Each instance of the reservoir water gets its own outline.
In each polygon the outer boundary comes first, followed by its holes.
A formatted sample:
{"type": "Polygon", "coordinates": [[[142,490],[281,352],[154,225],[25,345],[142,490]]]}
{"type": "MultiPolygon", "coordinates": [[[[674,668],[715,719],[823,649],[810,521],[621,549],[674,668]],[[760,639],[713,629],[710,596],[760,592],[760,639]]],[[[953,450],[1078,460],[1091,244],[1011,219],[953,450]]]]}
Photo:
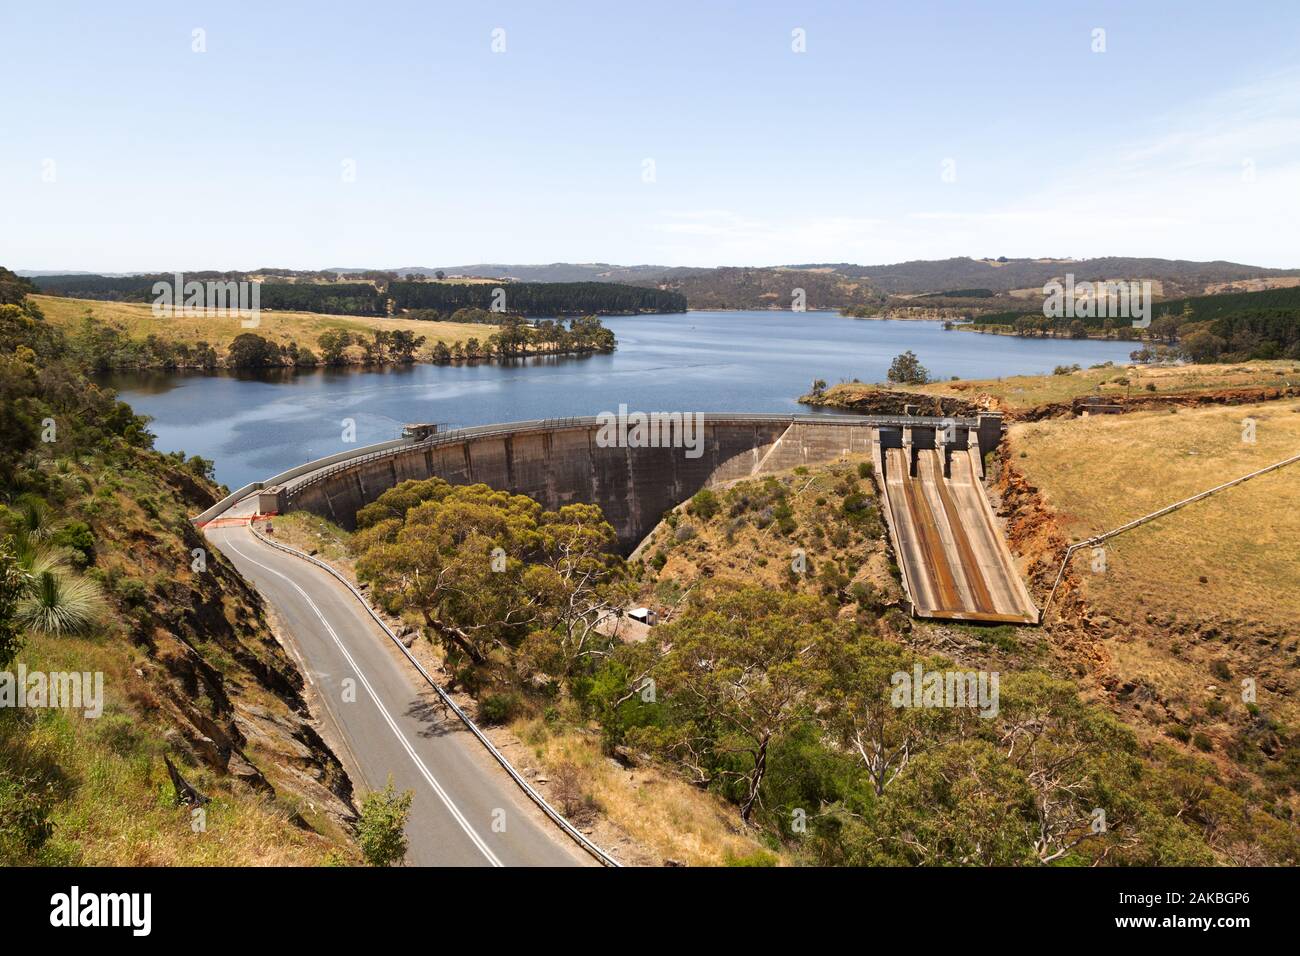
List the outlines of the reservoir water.
{"type": "Polygon", "coordinates": [[[203,455],[216,461],[216,478],[233,488],[349,447],[343,441],[344,419],[354,420],[357,446],[395,438],[406,422],[442,422],[463,425],[615,412],[620,404],[642,411],[808,412],[796,401],[814,379],[883,381],[893,356],[911,348],[935,378],[982,378],[1050,372],[1056,365],[1126,362],[1133,343],[1054,339],[1029,339],[944,330],[940,322],[856,320],[829,313],[747,312],[694,312],[678,315],[605,318],[618,337],[618,351],[609,355],[367,370],[345,369],[273,370],[263,373],[136,373],[115,375],[106,379],[137,412],[152,416],[157,448],[203,455]]]}

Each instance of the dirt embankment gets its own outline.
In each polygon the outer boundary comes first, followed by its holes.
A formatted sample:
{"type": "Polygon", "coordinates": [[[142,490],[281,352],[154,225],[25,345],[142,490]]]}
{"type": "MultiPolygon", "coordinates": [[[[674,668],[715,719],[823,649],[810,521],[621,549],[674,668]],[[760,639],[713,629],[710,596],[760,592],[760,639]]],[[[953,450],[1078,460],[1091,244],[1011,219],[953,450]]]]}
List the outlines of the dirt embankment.
{"type": "Polygon", "coordinates": [[[1250,366],[1099,366],[1062,375],[1014,376],[1006,379],[942,381],[915,387],[890,387],[857,382],[842,382],[799,399],[802,404],[865,414],[902,414],[907,405],[918,406],[924,415],[971,417],[981,412],[1001,413],[1008,421],[1030,421],[1081,416],[1086,410],[1095,413],[1122,413],[1178,407],[1190,408],[1211,405],[1237,405],[1274,401],[1300,395],[1296,377],[1300,369],[1289,363],[1264,363],[1250,366]]]}
{"type": "MultiPolygon", "coordinates": [[[[1026,560],[1025,572],[1031,592],[1041,608],[1052,588],[1070,541],[1051,509],[1045,504],[1037,488],[1014,468],[1008,446],[1004,443],[997,452],[996,471],[991,483],[999,504],[999,514],[1005,521],[1008,541],[1014,552],[1026,560]]],[[[1043,621],[1043,627],[1051,635],[1053,647],[1079,676],[1089,675],[1113,690],[1114,676],[1108,651],[1092,631],[1092,611],[1082,596],[1077,576],[1073,568],[1067,568],[1043,621]]]]}
{"type": "MultiPolygon", "coordinates": [[[[1210,405],[1243,405],[1300,396],[1300,386],[1286,385],[1227,389],[1195,393],[1154,394],[1146,393],[1123,396],[1109,395],[1100,401],[1105,406],[1117,406],[1120,413],[1175,407],[1189,408],[1210,405]]],[[[1002,411],[1008,419],[1015,421],[1038,421],[1051,418],[1075,417],[1090,409],[1088,399],[1080,397],[1067,402],[1049,403],[1027,408],[1009,408],[994,399],[993,410],[1002,411]]]]}
{"type": "Polygon", "coordinates": [[[970,417],[984,410],[975,402],[951,397],[883,389],[864,385],[848,393],[841,391],[819,395],[805,395],[799,399],[799,403],[815,407],[836,408],[861,414],[878,415],[902,415],[907,405],[919,406],[921,415],[970,417]]]}

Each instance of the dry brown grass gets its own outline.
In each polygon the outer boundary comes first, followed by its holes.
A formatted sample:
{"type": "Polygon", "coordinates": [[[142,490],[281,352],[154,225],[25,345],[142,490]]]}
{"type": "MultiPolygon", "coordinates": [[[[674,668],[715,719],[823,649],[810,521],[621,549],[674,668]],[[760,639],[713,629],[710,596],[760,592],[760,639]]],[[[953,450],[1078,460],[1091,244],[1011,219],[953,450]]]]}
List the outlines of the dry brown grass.
{"type": "Polygon", "coordinates": [[[706,578],[732,578],[765,588],[821,593],[822,584],[817,574],[829,563],[840,563],[853,581],[867,582],[888,593],[897,590],[889,568],[873,478],[859,475],[858,465],[870,462],[870,455],[853,455],[834,463],[797,468],[759,477],[730,482],[713,490],[721,503],[721,511],[708,521],[691,514],[686,501],[658,524],[639,553],[639,560],[650,563],[660,553],[667,559],[659,573],[648,573],[640,598],[655,604],[670,605],[681,591],[706,578]],[[757,514],[764,510],[769,479],[784,486],[795,523],[793,534],[783,534],[775,520],[761,527],[757,514]],[[841,510],[849,488],[868,497],[878,517],[862,522],[849,521],[841,510]],[[796,548],[805,552],[809,574],[793,575],[790,568],[796,548]],[[734,518],[730,512],[742,496],[753,503],[734,518]]]}
{"type": "MultiPolygon", "coordinates": [[[[1300,612],[1300,466],[1295,463],[1197,502],[1105,542],[1105,572],[1094,573],[1088,548],[1074,558],[1074,572],[1091,607],[1118,623],[1103,627],[1112,664],[1119,678],[1152,688],[1179,718],[1210,734],[1218,746],[1231,739],[1246,709],[1237,686],[1244,676],[1257,680],[1260,706],[1288,724],[1300,717],[1296,704],[1294,621],[1300,612]]],[[[1009,433],[1014,464],[1035,486],[1075,541],[1083,539],[1300,452],[1300,400],[1245,406],[1218,406],[1014,425],[1009,433]],[[1256,421],[1256,443],[1242,442],[1242,421],[1256,421]]]]}
{"type": "MultiPolygon", "coordinates": [[[[1086,538],[1266,465],[1300,453],[1300,400],[1253,405],[1197,408],[1013,425],[1010,437],[1015,464],[1040,491],[1074,537],[1086,538]],[[1243,420],[1255,420],[1255,443],[1242,441],[1243,420]]],[[[1251,620],[1290,621],[1300,615],[1300,464],[1293,465],[1226,491],[1107,542],[1107,573],[1086,576],[1089,589],[1119,601],[1206,609],[1251,620]]]]}
{"type": "Polygon", "coordinates": [[[353,572],[353,557],[349,551],[350,533],[324,518],[305,511],[298,511],[274,517],[274,535],[277,540],[329,562],[338,568],[353,572]]]}
{"type": "Polygon", "coordinates": [[[439,338],[449,346],[473,337],[483,341],[496,330],[493,326],[466,323],[430,322],[409,319],[330,315],[302,312],[262,310],[258,328],[244,329],[237,316],[211,317],[178,315],[168,318],[154,317],[151,304],[111,302],[35,295],[29,297],[38,304],[48,321],[69,330],[76,328],[87,314],[119,328],[132,339],[142,339],[153,333],[165,341],[194,345],[203,340],[220,350],[226,348],[237,335],[250,331],[279,344],[292,342],[316,350],[319,335],[328,330],[344,330],[366,334],[372,330],[411,330],[427,338],[419,354],[424,355],[439,338]]]}
{"type": "Polygon", "coordinates": [[[693,866],[719,866],[769,852],[741,822],[737,811],[709,793],[698,790],[684,781],[649,766],[627,771],[602,754],[597,736],[572,729],[558,729],[535,717],[514,722],[511,727],[552,777],[570,764],[577,769],[584,793],[575,799],[590,800],[598,812],[656,858],[642,862],[655,863],[671,860],[693,866]]]}
{"type": "Polygon", "coordinates": [[[998,379],[964,380],[931,383],[923,386],[895,385],[877,386],[864,383],[840,383],[827,390],[825,404],[850,406],[881,387],[896,391],[956,398],[1014,412],[1049,404],[1068,403],[1074,399],[1089,396],[1143,398],[1252,387],[1300,385],[1300,363],[1288,361],[1256,361],[1232,365],[1128,366],[1102,366],[1059,375],[1013,376],[998,379]]]}

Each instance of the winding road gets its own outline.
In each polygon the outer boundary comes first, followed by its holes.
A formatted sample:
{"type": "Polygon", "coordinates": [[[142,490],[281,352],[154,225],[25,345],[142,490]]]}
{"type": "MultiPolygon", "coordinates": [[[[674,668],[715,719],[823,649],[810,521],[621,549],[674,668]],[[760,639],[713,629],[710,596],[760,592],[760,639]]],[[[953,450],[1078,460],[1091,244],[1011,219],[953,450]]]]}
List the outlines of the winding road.
{"type": "Polygon", "coordinates": [[[539,811],[454,715],[444,712],[438,698],[369,615],[353,593],[324,570],[260,542],[245,525],[207,528],[207,537],[259,591],[278,616],[282,637],[290,642],[306,678],[313,684],[327,734],[359,790],[382,789],[390,776],[398,790],[412,790],[414,795],[407,823],[408,864],[435,866],[558,866],[595,865],[595,861],[539,811]]]}

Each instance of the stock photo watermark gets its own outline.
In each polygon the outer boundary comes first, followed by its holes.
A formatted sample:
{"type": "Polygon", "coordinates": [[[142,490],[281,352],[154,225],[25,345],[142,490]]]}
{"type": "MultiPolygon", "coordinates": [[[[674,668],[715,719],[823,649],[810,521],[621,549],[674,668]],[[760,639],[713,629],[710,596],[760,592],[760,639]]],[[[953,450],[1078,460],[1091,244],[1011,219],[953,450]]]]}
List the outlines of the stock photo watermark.
{"type": "Polygon", "coordinates": [[[0,708],[32,709],[53,709],[81,711],[86,718],[95,719],[103,714],[103,698],[104,676],[102,672],[57,672],[29,671],[24,664],[18,664],[16,672],[0,671],[0,708]]]}
{"type": "Polygon", "coordinates": [[[57,928],[129,928],[136,937],[148,936],[151,932],[152,894],[147,892],[113,893],[82,892],[79,886],[73,885],[67,893],[56,893],[50,898],[51,911],[49,919],[50,925],[57,928]]]}
{"type": "Polygon", "coordinates": [[[1054,279],[1044,284],[1042,291],[1044,296],[1043,313],[1046,318],[1130,318],[1134,328],[1147,328],[1151,325],[1152,303],[1152,282],[1104,280],[1098,282],[1076,281],[1073,274],[1066,274],[1064,283],[1054,279]]]}
{"type": "Polygon", "coordinates": [[[221,318],[238,316],[241,320],[241,328],[257,328],[260,324],[261,283],[247,280],[185,280],[183,273],[176,273],[172,280],[161,280],[153,284],[151,292],[154,297],[151,308],[153,316],[158,318],[189,317],[221,318]]]}
{"type": "Polygon", "coordinates": [[[897,708],[970,708],[977,710],[981,718],[994,719],[999,713],[1000,677],[998,672],[976,671],[927,671],[917,662],[912,672],[898,671],[891,675],[891,705],[897,708]]]}
{"type": "Polygon", "coordinates": [[[702,412],[629,412],[627,404],[620,404],[616,412],[603,411],[596,416],[598,428],[596,443],[600,448],[685,448],[685,457],[692,459],[701,458],[704,448],[704,416],[702,412]]]}

